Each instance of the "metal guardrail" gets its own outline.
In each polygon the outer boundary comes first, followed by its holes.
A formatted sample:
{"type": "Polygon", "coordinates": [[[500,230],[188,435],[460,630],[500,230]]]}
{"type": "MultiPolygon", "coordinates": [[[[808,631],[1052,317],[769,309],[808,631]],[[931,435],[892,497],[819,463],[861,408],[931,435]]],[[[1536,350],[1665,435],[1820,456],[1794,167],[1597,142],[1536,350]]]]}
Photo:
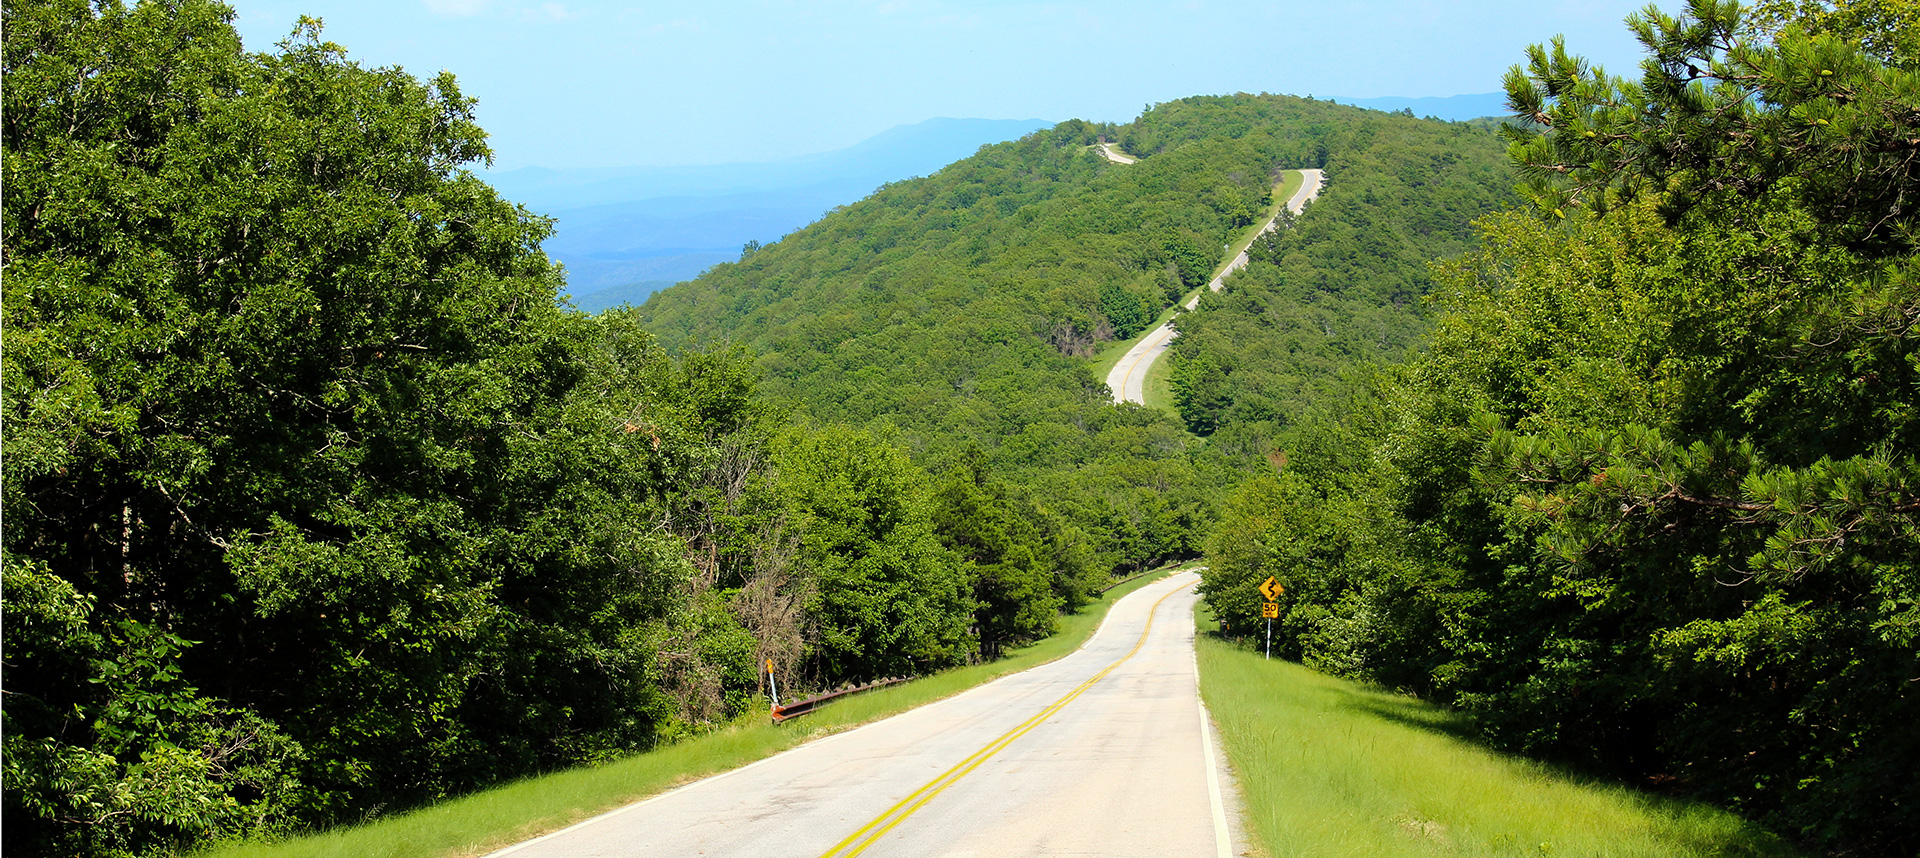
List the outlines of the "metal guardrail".
{"type": "Polygon", "coordinates": [[[771,718],[774,723],[778,723],[807,714],[821,704],[843,696],[909,681],[914,677],[896,677],[878,680],[857,686],[848,687],[818,695],[784,705],[771,706],[771,718]]]}

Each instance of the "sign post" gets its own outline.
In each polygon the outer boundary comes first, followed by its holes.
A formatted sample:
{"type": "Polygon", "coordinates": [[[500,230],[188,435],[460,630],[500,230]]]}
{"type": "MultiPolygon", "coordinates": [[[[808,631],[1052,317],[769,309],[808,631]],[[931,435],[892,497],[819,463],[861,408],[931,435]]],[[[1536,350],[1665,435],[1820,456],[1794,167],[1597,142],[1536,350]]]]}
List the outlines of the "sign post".
{"type": "Polygon", "coordinates": [[[774,677],[774,667],[771,659],[766,659],[767,678],[772,704],[775,709],[779,709],[779,701],[777,693],[777,688],[774,677]]]}
{"type": "Polygon", "coordinates": [[[1277,597],[1284,592],[1284,587],[1279,584],[1276,579],[1270,576],[1258,588],[1264,599],[1261,612],[1266,621],[1265,659],[1271,659],[1271,637],[1273,621],[1278,615],[1277,597]]]}

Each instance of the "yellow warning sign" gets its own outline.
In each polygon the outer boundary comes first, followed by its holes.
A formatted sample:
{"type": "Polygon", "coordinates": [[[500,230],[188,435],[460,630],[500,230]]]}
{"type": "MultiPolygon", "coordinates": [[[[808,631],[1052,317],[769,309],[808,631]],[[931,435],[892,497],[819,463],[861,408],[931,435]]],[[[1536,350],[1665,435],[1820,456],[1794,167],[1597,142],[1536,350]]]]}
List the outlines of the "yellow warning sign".
{"type": "Polygon", "coordinates": [[[1262,603],[1262,617],[1269,619],[1278,618],[1278,607],[1277,602],[1267,601],[1262,603]]]}

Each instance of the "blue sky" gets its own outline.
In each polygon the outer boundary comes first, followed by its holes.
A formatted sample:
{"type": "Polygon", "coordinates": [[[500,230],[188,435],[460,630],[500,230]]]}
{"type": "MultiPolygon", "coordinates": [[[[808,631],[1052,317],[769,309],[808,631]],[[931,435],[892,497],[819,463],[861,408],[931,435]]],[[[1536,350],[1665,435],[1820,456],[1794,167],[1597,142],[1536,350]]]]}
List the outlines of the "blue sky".
{"type": "Polygon", "coordinates": [[[247,47],[268,51],[303,13],[323,18],[328,36],[366,65],[399,65],[422,77],[448,68],[480,102],[480,121],[492,133],[496,168],[698,164],[764,160],[845,147],[888,128],[933,117],[1129,120],[1146,104],[1197,94],[1266,91],[1326,97],[1439,96],[1497,91],[1502,72],[1523,57],[1524,46],[1565,33],[1571,48],[1619,73],[1632,72],[1640,51],[1620,21],[1645,0],[1452,3],[1393,0],[1353,2],[939,2],[935,0],[717,0],[701,3],[630,3],[583,0],[232,0],[247,47]]]}

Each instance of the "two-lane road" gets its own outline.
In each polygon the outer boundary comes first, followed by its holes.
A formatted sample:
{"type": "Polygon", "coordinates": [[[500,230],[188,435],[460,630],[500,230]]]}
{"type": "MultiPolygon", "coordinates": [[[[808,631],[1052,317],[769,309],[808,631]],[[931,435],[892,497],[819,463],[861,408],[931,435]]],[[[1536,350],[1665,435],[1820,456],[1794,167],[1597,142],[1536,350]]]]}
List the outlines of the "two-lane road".
{"type": "MultiPolygon", "coordinates": [[[[1168,349],[1177,332],[1170,321],[1149,332],[1124,355],[1108,376],[1107,383],[1116,402],[1131,402],[1144,404],[1144,385],[1149,369],[1168,349]]],[[[1297,216],[1302,212],[1306,204],[1317,196],[1324,182],[1323,172],[1318,169],[1298,170],[1304,176],[1301,186],[1286,204],[1286,208],[1297,216]]],[[[1243,250],[1207,286],[1212,291],[1221,291],[1227,276],[1245,267],[1249,262],[1247,253],[1243,250]]],[[[1279,216],[1278,212],[1262,228],[1262,233],[1273,230],[1279,216]]],[[[1198,293],[1184,305],[1190,310],[1197,306],[1199,298],[1198,293]]]]}
{"type": "Polygon", "coordinates": [[[1196,575],[1182,572],[1121,598],[1087,645],[1070,656],[883,721],[816,741],[735,771],[716,776],[494,854],[516,858],[608,856],[723,856],[796,858],[870,856],[1226,856],[1232,854],[1222,797],[1224,776],[1197,692],[1192,613],[1196,575]]]}

